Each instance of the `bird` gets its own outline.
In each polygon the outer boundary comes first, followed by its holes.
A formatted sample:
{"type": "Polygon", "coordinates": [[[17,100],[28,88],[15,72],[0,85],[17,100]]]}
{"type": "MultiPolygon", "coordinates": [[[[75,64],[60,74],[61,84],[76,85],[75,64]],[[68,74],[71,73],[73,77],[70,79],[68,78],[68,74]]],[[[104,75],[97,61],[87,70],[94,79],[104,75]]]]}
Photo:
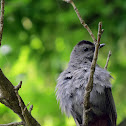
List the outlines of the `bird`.
{"type": "MultiPolygon", "coordinates": [[[[62,112],[65,113],[68,117],[71,116],[73,117],[76,123],[76,125],[82,126],[84,105],[83,106],[85,88],[88,82],[88,80],[90,73],[91,64],[92,62],[95,49],[95,44],[89,41],[83,40],[76,44],[72,51],[70,56],[70,60],[68,64],[68,66],[59,76],[57,80],[57,84],[55,89],[56,91],[56,98],[60,103],[60,107],[62,112]]],[[[114,100],[112,94],[111,85],[110,81],[112,77],[108,71],[102,68],[97,64],[96,65],[95,70],[93,78],[93,88],[90,94],[90,100],[89,98],[90,106],[89,117],[88,122],[88,126],[116,126],[117,115],[114,100]]],[[[99,49],[100,49],[106,44],[100,44],[99,49]]]]}

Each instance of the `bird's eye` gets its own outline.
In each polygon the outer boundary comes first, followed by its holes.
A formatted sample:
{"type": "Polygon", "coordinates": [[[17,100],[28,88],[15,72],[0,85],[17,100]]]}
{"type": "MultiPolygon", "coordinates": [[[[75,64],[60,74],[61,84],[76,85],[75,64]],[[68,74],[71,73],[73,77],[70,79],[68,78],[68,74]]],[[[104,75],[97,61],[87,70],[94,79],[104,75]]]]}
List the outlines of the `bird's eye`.
{"type": "Polygon", "coordinates": [[[85,52],[88,51],[88,48],[83,48],[84,53],[85,52]]]}

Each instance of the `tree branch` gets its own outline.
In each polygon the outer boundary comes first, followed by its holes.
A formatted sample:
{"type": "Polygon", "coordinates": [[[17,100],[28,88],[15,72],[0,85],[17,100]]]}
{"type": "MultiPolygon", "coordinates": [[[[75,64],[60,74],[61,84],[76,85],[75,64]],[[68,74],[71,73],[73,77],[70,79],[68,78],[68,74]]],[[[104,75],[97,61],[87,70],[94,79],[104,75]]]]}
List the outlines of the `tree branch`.
{"type": "MultiPolygon", "coordinates": [[[[0,126],[16,126],[16,124],[22,123],[26,126],[40,126],[40,125],[31,114],[31,110],[33,109],[30,109],[30,113],[27,109],[27,108],[24,103],[20,96],[19,97],[18,91],[21,87],[22,83],[21,81],[17,86],[14,87],[10,81],[5,77],[1,69],[0,70],[0,102],[12,110],[21,118],[22,122],[17,123],[1,124],[0,126]]],[[[0,25],[0,47],[1,45],[3,31],[4,15],[4,5],[5,1],[3,0],[1,0],[1,8],[0,25]]]]}
{"type": "Polygon", "coordinates": [[[3,28],[4,16],[4,5],[5,1],[3,0],[1,0],[1,10],[0,23],[0,45],[1,47],[2,36],[3,32],[3,28]]]}
{"type": "Polygon", "coordinates": [[[102,32],[102,24],[103,23],[99,22],[98,32],[97,43],[95,43],[95,49],[94,56],[92,61],[90,74],[87,85],[85,89],[84,98],[84,104],[83,119],[83,126],[88,126],[88,113],[90,110],[90,101],[89,103],[90,95],[91,90],[92,92],[93,86],[93,77],[95,70],[95,68],[98,56],[98,52],[100,43],[100,40],[102,32]]]}
{"type": "Polygon", "coordinates": [[[31,105],[29,109],[29,112],[30,114],[33,109],[33,105],[31,105]]]}
{"type": "MultiPolygon", "coordinates": [[[[83,120],[82,124],[83,123],[82,125],[84,126],[88,126],[88,112],[91,110],[90,105],[89,98],[90,100],[90,92],[92,91],[93,85],[93,77],[95,70],[95,68],[98,56],[98,52],[100,43],[101,35],[103,34],[104,30],[103,28],[102,30],[102,23],[100,22],[99,21],[98,32],[97,40],[96,40],[94,35],[93,34],[91,30],[82,18],[76,6],[73,1],[74,0],[62,0],[64,1],[71,4],[73,7],[80,21],[83,26],[88,32],[90,35],[92,39],[95,44],[95,50],[94,55],[91,66],[90,74],[87,85],[85,89],[84,98],[84,105],[83,116],[83,120]]],[[[77,126],[78,126],[78,122],[76,121],[75,121],[77,126]]]]}
{"type": "Polygon", "coordinates": [[[105,69],[107,70],[109,60],[111,55],[112,55],[112,54],[110,50],[107,58],[106,64],[104,68],[105,69]]]}
{"type": "MultiPolygon", "coordinates": [[[[0,99],[2,99],[2,101],[5,101],[0,103],[4,104],[16,113],[21,119],[23,123],[27,126],[40,126],[40,124],[36,121],[34,117],[32,117],[32,116],[27,109],[23,101],[20,96],[19,97],[18,91],[19,89],[20,88],[15,88],[12,84],[4,75],[1,69],[0,70],[0,99]],[[23,110],[23,112],[25,107],[25,111],[23,114],[22,110],[23,110]],[[18,89],[17,91],[16,89],[17,89],[18,89]]],[[[21,85],[20,83],[17,85],[21,85]]],[[[15,87],[19,87],[21,86],[17,86],[15,87]]]]}
{"type": "Polygon", "coordinates": [[[74,0],[62,0],[64,1],[71,4],[73,7],[80,21],[80,22],[86,30],[87,30],[91,37],[94,43],[96,43],[98,41],[96,40],[94,35],[89,27],[82,18],[76,6],[73,1],[74,0]]]}

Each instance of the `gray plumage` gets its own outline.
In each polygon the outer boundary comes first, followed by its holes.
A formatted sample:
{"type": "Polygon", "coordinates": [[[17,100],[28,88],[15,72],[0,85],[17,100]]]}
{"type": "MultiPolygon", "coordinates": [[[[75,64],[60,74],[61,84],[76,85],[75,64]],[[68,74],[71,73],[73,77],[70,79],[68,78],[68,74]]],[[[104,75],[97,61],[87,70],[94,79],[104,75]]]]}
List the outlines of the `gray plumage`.
{"type": "MultiPolygon", "coordinates": [[[[57,83],[56,90],[57,100],[60,101],[60,105],[62,112],[65,112],[67,116],[68,116],[72,115],[74,119],[78,121],[80,125],[81,123],[82,125],[83,105],[83,100],[85,88],[89,78],[90,72],[91,63],[93,58],[93,54],[95,49],[95,45],[89,41],[85,41],[83,40],[76,45],[73,50],[70,57],[70,61],[68,65],[68,68],[61,73],[58,78],[57,83]]],[[[110,123],[109,121],[110,126],[115,126],[116,124],[116,111],[114,102],[111,91],[111,86],[110,79],[112,78],[109,73],[104,69],[96,65],[94,76],[93,87],[93,89],[90,95],[90,103],[91,109],[89,121],[93,121],[94,117],[98,117],[104,115],[108,115],[110,119],[110,123]]]]}

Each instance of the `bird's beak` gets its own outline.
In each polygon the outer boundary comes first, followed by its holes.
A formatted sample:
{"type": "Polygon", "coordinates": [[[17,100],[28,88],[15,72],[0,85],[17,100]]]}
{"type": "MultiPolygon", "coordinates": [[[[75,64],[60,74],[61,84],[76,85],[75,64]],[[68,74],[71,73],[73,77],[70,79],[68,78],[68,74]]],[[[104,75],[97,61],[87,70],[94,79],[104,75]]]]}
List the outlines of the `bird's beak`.
{"type": "Polygon", "coordinates": [[[101,47],[105,46],[104,42],[103,44],[100,44],[99,48],[103,48],[101,47]]]}

